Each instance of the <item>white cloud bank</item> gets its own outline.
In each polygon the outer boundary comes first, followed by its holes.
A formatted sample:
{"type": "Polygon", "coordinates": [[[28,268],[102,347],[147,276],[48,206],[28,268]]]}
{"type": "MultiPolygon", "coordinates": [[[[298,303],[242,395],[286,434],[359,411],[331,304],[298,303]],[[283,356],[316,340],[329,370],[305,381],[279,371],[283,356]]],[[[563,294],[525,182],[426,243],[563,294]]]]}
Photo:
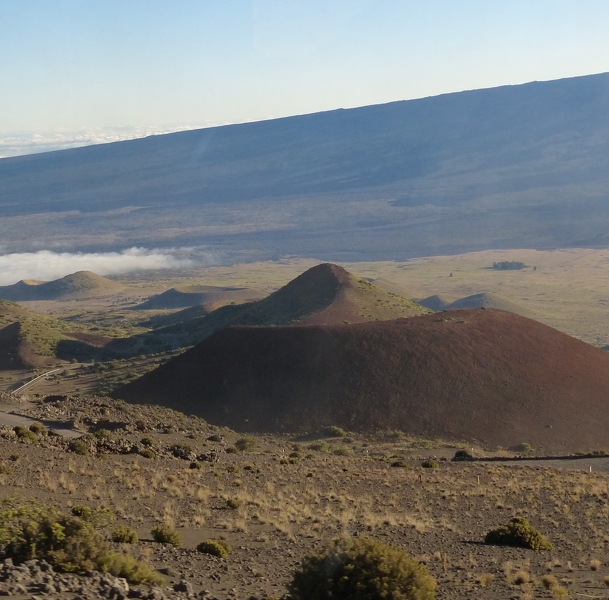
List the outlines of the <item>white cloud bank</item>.
{"type": "Polygon", "coordinates": [[[79,253],[55,252],[46,250],[30,253],[17,253],[0,255],[0,285],[10,285],[24,279],[51,281],[78,271],[92,271],[100,275],[120,274],[138,270],[162,269],[188,267],[195,264],[190,256],[192,249],[183,248],[173,249],[150,249],[134,247],[118,252],[90,253],[79,253]]]}
{"type": "Polygon", "coordinates": [[[176,125],[165,127],[131,127],[97,128],[77,131],[59,130],[40,132],[22,132],[0,133],[0,158],[6,158],[16,156],[108,143],[146,137],[152,135],[159,135],[228,124],[230,123],[209,121],[195,125],[176,125]]]}

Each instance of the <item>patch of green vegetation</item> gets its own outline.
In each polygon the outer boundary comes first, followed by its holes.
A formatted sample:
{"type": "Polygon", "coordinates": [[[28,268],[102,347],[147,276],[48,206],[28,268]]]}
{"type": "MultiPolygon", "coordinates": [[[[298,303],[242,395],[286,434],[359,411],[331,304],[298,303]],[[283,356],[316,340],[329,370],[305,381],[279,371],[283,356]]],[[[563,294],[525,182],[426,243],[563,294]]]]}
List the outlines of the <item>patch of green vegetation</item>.
{"type": "Polygon", "coordinates": [[[114,552],[109,550],[102,534],[95,529],[93,523],[76,516],[70,516],[63,514],[53,507],[32,502],[18,507],[11,499],[4,499],[0,511],[0,556],[11,559],[18,564],[33,559],[45,560],[58,570],[64,572],[83,572],[95,570],[106,572],[125,579],[131,584],[158,584],[162,582],[160,575],[131,556],[114,552]]]}
{"type": "Polygon", "coordinates": [[[133,528],[126,526],[118,526],[112,531],[111,538],[113,542],[118,543],[137,544],[139,540],[137,532],[133,528]]]}
{"type": "Polygon", "coordinates": [[[155,527],[150,531],[154,541],[163,544],[170,545],[176,547],[180,547],[182,543],[181,535],[172,528],[168,526],[164,525],[160,525],[155,527]]]}
{"type": "Polygon", "coordinates": [[[196,550],[202,553],[209,554],[223,559],[228,557],[232,549],[230,545],[226,541],[222,540],[210,539],[200,543],[196,546],[196,550]]]}
{"type": "Polygon", "coordinates": [[[327,426],[321,431],[325,436],[332,437],[347,437],[347,432],[341,428],[337,426],[327,426]]]}
{"type": "Polygon", "coordinates": [[[511,519],[509,523],[487,533],[485,540],[485,544],[493,545],[519,547],[540,551],[553,551],[553,545],[535,528],[525,519],[521,517],[516,517],[511,519]]]}
{"type": "Polygon", "coordinates": [[[19,341],[28,345],[34,353],[43,356],[55,357],[58,345],[65,337],[67,326],[59,320],[41,316],[24,317],[20,322],[19,341]]]}
{"type": "Polygon", "coordinates": [[[241,452],[250,451],[255,447],[255,440],[250,437],[242,438],[235,441],[235,448],[241,452]]]}
{"type": "Polygon", "coordinates": [[[292,599],[297,600],[434,600],[436,583],[426,567],[408,556],[403,550],[389,546],[381,542],[365,538],[352,539],[335,541],[329,549],[319,554],[305,558],[300,568],[294,573],[289,589],[292,599]]]}

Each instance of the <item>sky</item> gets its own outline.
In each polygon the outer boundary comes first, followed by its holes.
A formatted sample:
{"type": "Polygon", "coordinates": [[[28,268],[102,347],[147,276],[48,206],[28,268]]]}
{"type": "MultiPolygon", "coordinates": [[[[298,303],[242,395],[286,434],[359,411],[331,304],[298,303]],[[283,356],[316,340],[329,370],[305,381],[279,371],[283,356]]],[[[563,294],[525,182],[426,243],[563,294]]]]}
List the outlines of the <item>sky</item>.
{"type": "Polygon", "coordinates": [[[200,127],[257,120],[430,96],[442,93],[582,75],[609,71],[609,0],[69,0],[0,0],[0,157],[200,127]]]}

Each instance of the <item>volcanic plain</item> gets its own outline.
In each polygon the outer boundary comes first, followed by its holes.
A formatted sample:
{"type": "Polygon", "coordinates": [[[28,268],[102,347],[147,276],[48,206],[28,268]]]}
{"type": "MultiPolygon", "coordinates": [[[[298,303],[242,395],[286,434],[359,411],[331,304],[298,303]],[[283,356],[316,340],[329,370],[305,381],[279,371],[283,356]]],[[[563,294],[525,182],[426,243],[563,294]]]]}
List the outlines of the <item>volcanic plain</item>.
{"type": "MultiPolygon", "coordinates": [[[[609,384],[609,356],[587,343],[606,278],[603,252],[570,251],[528,255],[524,271],[498,272],[489,268],[496,259],[519,260],[524,254],[501,252],[340,267],[303,261],[211,268],[157,280],[145,276],[113,278],[112,294],[90,292],[62,297],[2,303],[2,332],[22,361],[18,369],[4,362],[1,382],[6,392],[43,375],[17,395],[2,393],[0,408],[0,482],[4,496],[23,504],[34,498],[68,513],[80,506],[112,509],[107,536],[118,525],[133,527],[140,538],[136,544],[113,544],[117,552],[128,552],[160,571],[163,581],[156,597],[287,599],[287,584],[302,558],[341,536],[368,536],[402,548],[428,567],[438,583],[436,598],[604,598],[608,596],[609,434],[605,405],[609,384]],[[198,323],[217,312],[229,314],[223,326],[175,350],[91,359],[53,355],[44,346],[72,341],[72,350],[115,347],[117,340],[154,339],[155,329],[203,331],[198,323]],[[172,288],[193,293],[196,286],[255,290],[261,299],[227,297],[225,308],[179,316],[182,307],[142,309],[142,304],[172,288]],[[486,533],[516,516],[525,517],[554,544],[553,552],[484,545],[486,533]],[[504,299],[530,311],[538,320],[492,307],[431,313],[411,301],[436,294],[453,301],[478,294],[504,299]],[[223,540],[233,549],[225,559],[200,553],[195,546],[207,539],[223,540]],[[181,537],[180,547],[154,542],[150,530],[159,524],[173,528],[181,537]],[[22,324],[56,334],[26,341],[32,355],[23,352],[22,324]],[[577,302],[586,316],[568,320],[560,308],[577,302]],[[588,295],[583,280],[594,268],[599,290],[588,295]],[[533,294],[549,294],[556,290],[556,314],[533,294]],[[458,450],[474,460],[451,461],[458,450]],[[104,386],[116,399],[93,393],[104,386]],[[38,366],[29,360],[34,355],[49,362],[38,366]]],[[[5,579],[0,591],[26,598],[41,592],[30,581],[5,579]]],[[[47,592],[44,597],[77,598],[76,588],[47,592]]],[[[145,597],[152,593],[146,586],[131,586],[130,596],[145,597]]],[[[605,323],[598,321],[598,341],[603,341],[605,323]]]]}

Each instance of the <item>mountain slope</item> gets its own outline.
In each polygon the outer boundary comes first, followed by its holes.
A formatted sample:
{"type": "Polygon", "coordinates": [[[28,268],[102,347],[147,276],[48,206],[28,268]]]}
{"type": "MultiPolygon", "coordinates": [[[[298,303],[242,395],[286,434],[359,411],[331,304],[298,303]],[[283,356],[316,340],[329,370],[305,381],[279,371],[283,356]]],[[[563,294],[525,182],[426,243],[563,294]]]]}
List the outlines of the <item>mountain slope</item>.
{"type": "Polygon", "coordinates": [[[472,441],[507,447],[524,442],[552,451],[573,451],[607,447],[609,440],[609,413],[605,408],[609,393],[609,354],[532,320],[509,312],[476,309],[391,321],[335,326],[232,328],[220,331],[185,353],[116,392],[116,396],[134,402],[161,404],[235,429],[290,432],[313,431],[330,424],[357,431],[398,429],[420,436],[472,441]]]}
{"type": "Polygon", "coordinates": [[[185,132],[57,152],[0,160],[0,180],[4,183],[0,207],[10,220],[0,231],[4,243],[15,249],[31,249],[33,240],[66,244],[68,239],[88,248],[203,244],[227,260],[294,255],[346,261],[389,259],[499,247],[563,247],[570,244],[606,246],[609,227],[609,208],[605,193],[609,182],[609,76],[605,74],[450,94],[429,98],[185,132]],[[27,217],[28,237],[16,225],[27,217]]]}

